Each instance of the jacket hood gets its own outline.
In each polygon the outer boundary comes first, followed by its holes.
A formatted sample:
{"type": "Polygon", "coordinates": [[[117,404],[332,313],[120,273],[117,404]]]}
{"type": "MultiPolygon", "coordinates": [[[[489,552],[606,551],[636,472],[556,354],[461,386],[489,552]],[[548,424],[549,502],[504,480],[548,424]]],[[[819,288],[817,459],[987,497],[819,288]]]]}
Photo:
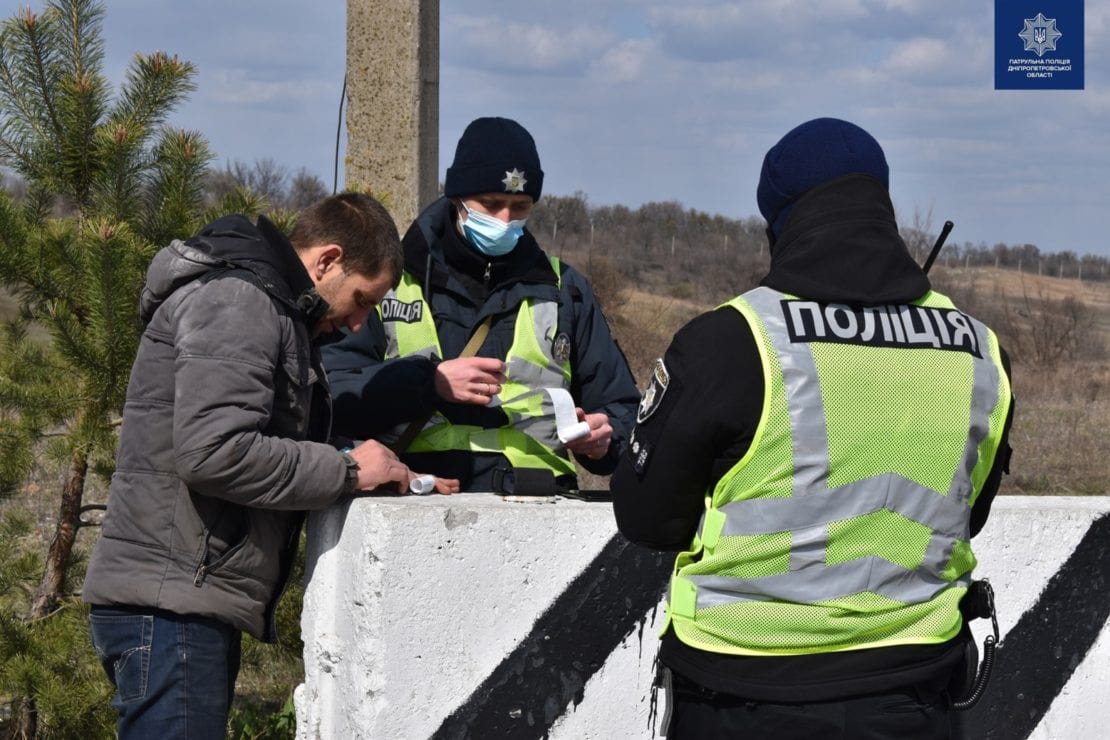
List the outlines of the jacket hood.
{"type": "Polygon", "coordinates": [[[235,268],[246,269],[255,275],[266,290],[277,298],[293,303],[302,310],[308,308],[298,298],[305,296],[316,301],[314,285],[285,235],[264,216],[259,217],[257,226],[241,215],[229,215],[212,222],[187,241],[175,240],[156,254],[147,271],[146,281],[140,297],[140,316],[144,323],[148,323],[160,305],[179,288],[214,272],[235,268]]]}
{"type": "Polygon", "coordinates": [[[760,284],[779,291],[822,302],[836,302],[854,305],[875,305],[912,302],[931,290],[928,277],[912,258],[898,230],[893,208],[887,189],[873,176],[849,175],[818,186],[799,199],[790,212],[779,237],[772,246],[770,271],[760,284]]]}

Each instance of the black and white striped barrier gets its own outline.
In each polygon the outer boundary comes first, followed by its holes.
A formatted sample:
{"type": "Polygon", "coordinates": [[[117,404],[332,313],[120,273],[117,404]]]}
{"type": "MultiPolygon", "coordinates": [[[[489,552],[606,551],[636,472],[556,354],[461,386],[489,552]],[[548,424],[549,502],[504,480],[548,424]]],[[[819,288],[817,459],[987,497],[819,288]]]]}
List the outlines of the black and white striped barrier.
{"type": "MultiPolygon", "coordinates": [[[[517,503],[484,493],[447,497],[363,498],[312,516],[309,532],[308,577],[303,620],[306,680],[296,693],[298,738],[473,738],[570,739],[652,738],[650,709],[652,669],[662,611],[660,597],[673,557],[634,547],[616,535],[610,505],[566,500],[517,503]]],[[[1003,497],[996,502],[990,522],[974,543],[980,565],[975,575],[990,578],[996,592],[1002,637],[992,681],[984,700],[963,718],[970,737],[1047,740],[1110,737],[1110,534],[1110,497],[1003,497]]]]}

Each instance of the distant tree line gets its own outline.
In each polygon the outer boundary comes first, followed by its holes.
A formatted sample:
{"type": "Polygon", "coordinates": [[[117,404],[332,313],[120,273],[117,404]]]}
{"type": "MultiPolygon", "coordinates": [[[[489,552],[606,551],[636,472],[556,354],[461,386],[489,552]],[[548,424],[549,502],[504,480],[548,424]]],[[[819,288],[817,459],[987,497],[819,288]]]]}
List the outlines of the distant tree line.
{"type": "MultiPolygon", "coordinates": [[[[270,212],[295,213],[331,193],[322,179],[304,168],[293,171],[268,156],[249,165],[239,160],[228,161],[223,168],[209,168],[202,176],[201,190],[205,207],[211,208],[238,194],[248,193],[253,206],[261,205],[270,212]]],[[[25,179],[10,171],[0,171],[0,186],[14,202],[21,203],[29,193],[25,179]]],[[[64,199],[58,199],[52,204],[56,216],[72,215],[73,203],[64,199]]]]}
{"type": "MultiPolygon", "coordinates": [[[[546,250],[586,258],[587,264],[575,264],[590,274],[594,259],[605,269],[614,269],[627,278],[678,298],[692,298],[697,285],[698,294],[724,300],[756,280],[766,269],[769,259],[762,217],[734,219],[689,208],[674,200],[646,203],[634,209],[621,205],[594,206],[581,191],[568,196],[546,195],[537,204],[528,224],[546,250]]],[[[248,164],[237,159],[208,171],[203,186],[206,203],[211,206],[236,191],[246,192],[265,203],[271,212],[293,214],[331,192],[320,177],[303,168],[293,171],[268,156],[248,164]]],[[[1032,274],[1097,282],[1110,281],[1110,258],[1093,255],[1077,255],[1074,251],[1044,252],[1032,244],[1013,245],[964,242],[946,244],[936,263],[950,268],[992,267],[1032,274]]],[[[916,261],[924,263],[937,235],[928,218],[915,213],[910,223],[901,225],[901,233],[916,261]]],[[[17,174],[2,172],[2,188],[18,203],[26,193],[26,184],[17,174]]]]}
{"type": "MultiPolygon", "coordinates": [[[[530,218],[529,227],[549,252],[573,254],[576,266],[591,274],[592,263],[599,259],[645,289],[682,298],[698,297],[706,303],[724,300],[755,284],[767,269],[769,259],[764,220],[758,217],[734,219],[689,208],[675,201],[649,202],[636,208],[591,205],[583,192],[567,196],[543,196],[530,218]]],[[[935,264],[950,267],[992,267],[1054,277],[1110,282],[1110,259],[1092,255],[1078,256],[1074,251],[1043,252],[1033,244],[1012,245],[963,242],[946,244],[935,264]]],[[[931,226],[931,218],[917,213],[899,228],[914,258],[923,265],[939,231],[931,226]]]]}
{"type": "Polygon", "coordinates": [[[676,201],[648,202],[634,209],[622,205],[591,206],[582,192],[567,196],[544,196],[536,205],[528,225],[547,252],[565,257],[595,282],[615,272],[626,281],[650,292],[707,303],[723,300],[756,283],[766,271],[769,261],[762,218],[732,219],[685,207],[676,201]]]}
{"type": "MultiPolygon", "coordinates": [[[[961,244],[947,243],[936,262],[950,268],[967,267],[990,267],[1018,271],[1023,273],[1100,282],[1110,281],[1110,259],[1094,255],[1079,255],[1069,250],[1058,252],[1043,252],[1033,244],[1010,245],[999,242],[991,245],[966,241],[961,244]]],[[[916,259],[924,261],[935,239],[935,235],[915,217],[914,225],[902,227],[902,233],[916,259]]]]}

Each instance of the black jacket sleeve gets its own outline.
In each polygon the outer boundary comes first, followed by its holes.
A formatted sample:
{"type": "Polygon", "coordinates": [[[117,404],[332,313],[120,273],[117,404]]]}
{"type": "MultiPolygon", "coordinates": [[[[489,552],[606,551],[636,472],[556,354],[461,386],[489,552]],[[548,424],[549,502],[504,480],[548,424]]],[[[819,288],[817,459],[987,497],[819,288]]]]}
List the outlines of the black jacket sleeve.
{"type": "Polygon", "coordinates": [[[562,277],[571,299],[573,320],[571,393],[577,404],[587,413],[606,413],[613,431],[609,454],[598,460],[592,460],[583,456],[576,459],[586,470],[597,475],[606,475],[612,473],[629,439],[639,398],[639,392],[625,357],[613,336],[588,280],[574,269],[563,265],[562,277]]]}
{"type": "Polygon", "coordinates": [[[434,384],[435,364],[422,356],[383,360],[386,342],[384,331],[376,313],[372,314],[356,334],[345,331],[328,337],[321,350],[333,397],[333,434],[354,439],[366,439],[390,429],[397,425],[432,413],[437,402],[434,384]]]}
{"type": "Polygon", "coordinates": [[[618,528],[631,542],[658,549],[677,550],[688,547],[700,520],[707,492],[748,450],[761,414],[764,390],[762,368],[755,340],[747,323],[735,309],[723,308],[699,316],[676,334],[662,361],[668,382],[654,403],[642,402],[631,441],[610,482],[618,528]]]}

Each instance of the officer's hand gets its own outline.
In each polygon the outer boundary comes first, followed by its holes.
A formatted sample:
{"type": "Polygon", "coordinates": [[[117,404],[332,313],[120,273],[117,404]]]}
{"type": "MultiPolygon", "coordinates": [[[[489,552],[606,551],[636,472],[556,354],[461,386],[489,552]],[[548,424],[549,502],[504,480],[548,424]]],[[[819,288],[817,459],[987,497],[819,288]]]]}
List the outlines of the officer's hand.
{"type": "Polygon", "coordinates": [[[566,445],[567,449],[576,455],[596,460],[603,458],[608,452],[611,441],[613,430],[605,413],[586,414],[579,406],[576,410],[579,421],[586,421],[591,429],[589,435],[566,445]]]}
{"type": "Polygon", "coordinates": [[[482,405],[488,404],[491,398],[499,393],[506,379],[503,362],[497,358],[477,357],[465,357],[441,362],[437,366],[434,381],[437,394],[445,400],[458,403],[468,403],[482,405]]]}
{"type": "Polygon", "coordinates": [[[395,454],[385,446],[374,440],[369,440],[352,449],[349,453],[359,465],[357,490],[370,490],[393,484],[400,484],[406,487],[413,476],[408,466],[401,462],[395,454]]]}

